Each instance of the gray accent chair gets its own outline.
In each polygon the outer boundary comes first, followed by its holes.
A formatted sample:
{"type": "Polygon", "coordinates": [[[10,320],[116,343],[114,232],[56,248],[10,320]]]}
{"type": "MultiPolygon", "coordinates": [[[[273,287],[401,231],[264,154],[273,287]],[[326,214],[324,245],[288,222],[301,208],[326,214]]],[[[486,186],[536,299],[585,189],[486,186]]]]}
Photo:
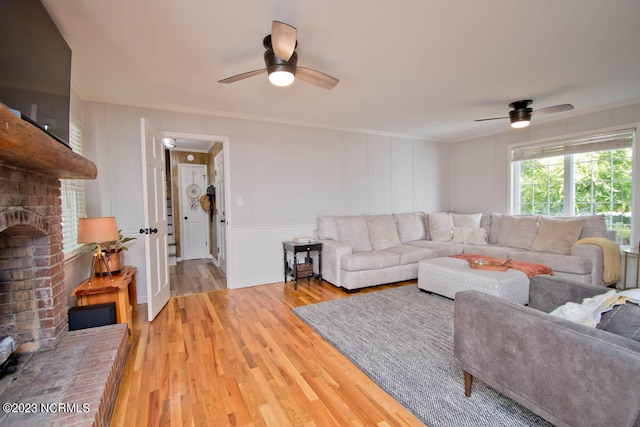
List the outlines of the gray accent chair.
{"type": "MultiPolygon", "coordinates": [[[[456,293],[454,317],[454,356],[456,364],[464,371],[466,396],[471,396],[473,376],[557,426],[640,426],[640,342],[608,331],[590,327],[549,315],[548,312],[569,301],[581,303],[583,299],[608,291],[601,287],[550,276],[534,276],[531,281],[529,293],[529,306],[522,306],[500,298],[474,290],[456,293]]],[[[627,303],[633,315],[637,317],[640,310],[633,304],[627,303]]],[[[627,317],[622,324],[630,324],[627,317]]]]}

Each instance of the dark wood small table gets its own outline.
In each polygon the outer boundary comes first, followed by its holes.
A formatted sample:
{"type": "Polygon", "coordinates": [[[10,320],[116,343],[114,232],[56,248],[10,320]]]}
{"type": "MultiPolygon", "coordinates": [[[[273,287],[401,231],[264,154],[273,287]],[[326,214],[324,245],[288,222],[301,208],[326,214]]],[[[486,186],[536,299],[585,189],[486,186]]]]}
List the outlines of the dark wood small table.
{"type": "Polygon", "coordinates": [[[296,243],[291,241],[282,242],[284,255],[284,282],[286,283],[289,276],[294,280],[294,289],[297,289],[297,280],[301,278],[317,278],[321,286],[322,282],[322,243],[315,242],[309,243],[296,243]],[[310,262],[310,273],[306,273],[302,277],[298,273],[297,253],[306,252],[305,262],[304,264],[305,268],[310,262]],[[313,271],[313,260],[310,255],[310,251],[317,251],[318,255],[318,272],[316,275],[313,271]],[[287,252],[293,252],[293,265],[289,266],[287,259],[287,252]]]}
{"type": "Polygon", "coordinates": [[[136,268],[131,266],[125,266],[119,274],[112,274],[113,280],[112,282],[108,276],[96,277],[91,278],[91,284],[89,284],[89,279],[87,279],[74,289],[71,295],[76,296],[76,305],[83,306],[111,302],[115,302],[116,306],[116,319],[117,323],[128,323],[129,329],[132,332],[132,311],[137,307],[136,282],[136,268]]]}

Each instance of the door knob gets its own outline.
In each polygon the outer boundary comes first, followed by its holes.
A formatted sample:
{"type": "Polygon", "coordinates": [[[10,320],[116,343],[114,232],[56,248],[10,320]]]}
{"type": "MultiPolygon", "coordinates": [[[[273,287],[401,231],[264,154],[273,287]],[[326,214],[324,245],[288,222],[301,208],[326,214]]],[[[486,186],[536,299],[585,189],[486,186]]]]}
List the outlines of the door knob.
{"type": "Polygon", "coordinates": [[[158,229],[157,228],[153,228],[150,230],[150,234],[153,233],[157,233],[158,231],[158,229]]]}
{"type": "Polygon", "coordinates": [[[139,231],[140,234],[149,234],[149,229],[147,228],[140,228],[139,231]]]}

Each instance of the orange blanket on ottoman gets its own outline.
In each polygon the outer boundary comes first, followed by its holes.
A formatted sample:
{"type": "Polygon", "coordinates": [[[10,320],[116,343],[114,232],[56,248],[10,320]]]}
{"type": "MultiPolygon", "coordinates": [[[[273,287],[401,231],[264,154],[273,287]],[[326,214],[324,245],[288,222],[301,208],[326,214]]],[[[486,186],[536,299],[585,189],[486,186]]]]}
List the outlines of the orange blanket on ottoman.
{"type": "Polygon", "coordinates": [[[553,270],[549,267],[545,265],[525,262],[517,261],[512,261],[502,258],[491,257],[475,254],[461,254],[459,255],[450,256],[452,257],[466,260],[471,263],[476,260],[482,259],[483,260],[498,263],[510,263],[510,268],[523,272],[530,278],[536,275],[545,274],[554,275],[553,270]]]}

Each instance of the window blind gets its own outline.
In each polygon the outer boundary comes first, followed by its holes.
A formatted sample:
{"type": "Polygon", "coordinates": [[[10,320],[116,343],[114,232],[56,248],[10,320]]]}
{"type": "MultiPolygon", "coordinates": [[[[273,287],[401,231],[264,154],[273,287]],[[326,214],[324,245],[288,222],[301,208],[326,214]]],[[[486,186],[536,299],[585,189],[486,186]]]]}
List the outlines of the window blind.
{"type": "Polygon", "coordinates": [[[598,151],[612,150],[631,147],[633,143],[635,133],[635,129],[627,129],[619,131],[610,132],[575,138],[558,140],[528,145],[512,147],[511,152],[511,162],[559,156],[570,154],[575,154],[598,151]]]}
{"type": "MultiPolygon", "coordinates": [[[[64,253],[67,254],[83,246],[83,244],[77,243],[78,223],[78,219],[86,217],[86,206],[85,197],[84,180],[74,179],[61,180],[62,227],[64,253]]],[[[82,128],[73,120],[70,121],[70,146],[76,154],[82,154],[82,128]]]]}

